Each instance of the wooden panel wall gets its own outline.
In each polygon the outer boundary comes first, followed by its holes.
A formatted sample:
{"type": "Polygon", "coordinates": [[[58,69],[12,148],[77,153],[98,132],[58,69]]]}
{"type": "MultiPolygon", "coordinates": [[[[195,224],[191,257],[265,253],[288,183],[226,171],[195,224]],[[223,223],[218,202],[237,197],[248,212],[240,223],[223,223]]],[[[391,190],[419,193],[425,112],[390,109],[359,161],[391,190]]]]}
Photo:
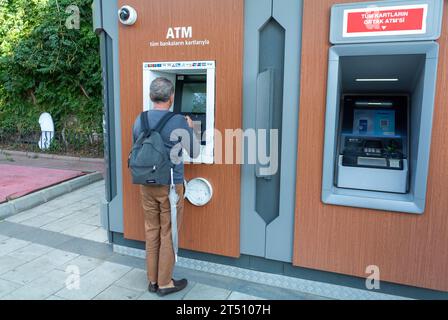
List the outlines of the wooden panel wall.
{"type": "Polygon", "coordinates": [[[354,1],[328,0],[305,0],[304,7],[301,102],[298,161],[294,264],[298,266],[363,277],[367,266],[376,265],[380,267],[382,280],[415,286],[448,291],[448,151],[446,144],[448,137],[448,105],[448,35],[447,2],[445,0],[443,34],[439,41],[440,51],[437,92],[435,109],[426,212],[422,216],[329,205],[324,205],[321,201],[321,191],[327,75],[329,40],[329,25],[330,9],[333,4],[354,1]]]}
{"type": "MultiPolygon", "coordinates": [[[[226,129],[241,128],[242,101],[243,18],[243,0],[119,0],[120,5],[129,4],[138,10],[138,21],[134,26],[126,27],[120,25],[119,36],[120,47],[121,115],[123,159],[123,196],[125,237],[129,239],[144,240],[143,215],[138,187],[131,184],[131,178],[127,167],[127,159],[131,146],[131,129],[135,119],[142,110],[142,85],[142,62],[165,61],[216,60],[216,128],[222,132],[226,129]],[[149,41],[166,41],[168,27],[193,26],[193,40],[210,40],[210,45],[205,46],[166,47],[150,48],[149,41]]],[[[214,188],[214,196],[212,202],[203,208],[196,208],[186,202],[185,212],[180,239],[180,244],[182,248],[235,257],[239,256],[240,208],[240,167],[231,165],[187,165],[186,170],[186,178],[203,177],[209,180],[214,188]]]]}

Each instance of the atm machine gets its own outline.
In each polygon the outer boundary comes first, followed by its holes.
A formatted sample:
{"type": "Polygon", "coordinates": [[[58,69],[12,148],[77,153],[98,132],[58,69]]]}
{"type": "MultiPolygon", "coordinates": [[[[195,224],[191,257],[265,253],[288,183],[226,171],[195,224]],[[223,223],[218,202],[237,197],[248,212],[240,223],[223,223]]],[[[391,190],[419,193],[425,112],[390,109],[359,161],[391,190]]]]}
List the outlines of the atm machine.
{"type": "Polygon", "coordinates": [[[171,111],[180,114],[190,116],[195,125],[194,129],[197,136],[201,142],[201,151],[199,157],[191,160],[185,152],[184,157],[185,162],[192,163],[213,164],[214,156],[215,85],[215,61],[176,61],[174,62],[145,62],[143,65],[143,110],[147,110],[152,108],[149,91],[151,82],[158,77],[164,77],[170,80],[175,86],[175,100],[171,111]]]}
{"type": "Polygon", "coordinates": [[[366,95],[346,94],[342,99],[340,122],[338,133],[339,141],[337,159],[336,185],[341,188],[400,193],[404,194],[408,192],[409,172],[408,152],[409,148],[408,130],[409,95],[366,95]]]}
{"type": "Polygon", "coordinates": [[[198,127],[196,128],[196,132],[199,136],[201,141],[201,145],[206,145],[205,141],[202,141],[202,135],[206,132],[207,124],[206,118],[207,106],[207,79],[206,75],[177,75],[175,84],[176,90],[174,108],[175,113],[190,117],[195,123],[198,123],[198,127]]]}
{"type": "Polygon", "coordinates": [[[419,214],[425,212],[427,184],[439,49],[437,40],[441,32],[441,16],[442,0],[392,1],[339,4],[332,6],[330,40],[333,45],[329,50],[324,156],[322,188],[322,202],[326,204],[419,214]],[[395,15],[409,16],[408,20],[369,20],[369,17],[395,15]]]}

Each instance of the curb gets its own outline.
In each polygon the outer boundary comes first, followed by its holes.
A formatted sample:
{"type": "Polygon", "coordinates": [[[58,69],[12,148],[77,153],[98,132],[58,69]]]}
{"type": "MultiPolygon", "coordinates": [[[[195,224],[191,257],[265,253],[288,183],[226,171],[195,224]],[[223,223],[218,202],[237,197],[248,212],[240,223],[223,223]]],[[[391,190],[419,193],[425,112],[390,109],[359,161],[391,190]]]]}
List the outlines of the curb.
{"type": "Polygon", "coordinates": [[[13,156],[15,155],[18,156],[24,156],[32,158],[54,159],[56,160],[75,161],[79,161],[95,163],[104,163],[105,160],[101,158],[91,158],[75,157],[59,155],[51,154],[38,153],[30,152],[16,151],[0,149],[0,155],[1,153],[13,156]]]}
{"type": "Polygon", "coordinates": [[[98,172],[89,174],[59,184],[36,192],[0,205],[0,220],[4,219],[48,202],[60,196],[71,192],[88,185],[98,181],[103,180],[102,174],[98,172]]]}

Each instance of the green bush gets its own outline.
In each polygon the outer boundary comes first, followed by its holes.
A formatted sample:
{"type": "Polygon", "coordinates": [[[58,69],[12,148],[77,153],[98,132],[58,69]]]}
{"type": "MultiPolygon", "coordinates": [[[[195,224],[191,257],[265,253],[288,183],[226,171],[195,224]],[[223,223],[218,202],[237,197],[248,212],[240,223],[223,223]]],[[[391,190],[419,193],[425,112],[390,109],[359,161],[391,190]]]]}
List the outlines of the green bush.
{"type": "Polygon", "coordinates": [[[43,112],[48,112],[53,116],[57,131],[67,130],[81,132],[102,132],[102,83],[98,39],[92,30],[91,0],[0,0],[0,128],[8,130],[17,130],[22,131],[39,130],[38,117],[43,112]],[[66,28],[66,22],[72,12],[66,12],[66,8],[71,5],[76,5],[80,11],[80,30],[66,28]]]}

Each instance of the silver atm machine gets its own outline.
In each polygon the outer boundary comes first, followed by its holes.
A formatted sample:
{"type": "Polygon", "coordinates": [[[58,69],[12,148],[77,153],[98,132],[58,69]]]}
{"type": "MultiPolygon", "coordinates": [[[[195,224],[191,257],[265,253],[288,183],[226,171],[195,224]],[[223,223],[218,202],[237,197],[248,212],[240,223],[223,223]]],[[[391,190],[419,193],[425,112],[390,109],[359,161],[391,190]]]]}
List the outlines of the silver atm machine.
{"type": "Polygon", "coordinates": [[[425,212],[427,180],[428,176],[439,47],[436,41],[440,36],[443,0],[398,0],[339,4],[332,6],[330,40],[333,45],[329,51],[327,97],[322,188],[322,201],[327,204],[419,214],[425,212]]]}
{"type": "Polygon", "coordinates": [[[193,163],[213,164],[214,158],[214,130],[215,108],[215,61],[175,61],[173,62],[145,62],[143,65],[143,110],[147,110],[152,108],[152,103],[149,98],[149,93],[150,83],[158,77],[164,77],[170,79],[175,86],[176,95],[172,111],[176,113],[190,116],[195,124],[195,131],[201,143],[201,151],[199,157],[191,160],[185,152],[184,157],[184,161],[193,163]]]}
{"type": "Polygon", "coordinates": [[[338,137],[339,141],[337,159],[336,185],[341,188],[400,193],[404,194],[408,192],[409,162],[408,156],[409,144],[409,124],[409,95],[364,95],[348,94],[343,96],[342,101],[338,137]]]}

